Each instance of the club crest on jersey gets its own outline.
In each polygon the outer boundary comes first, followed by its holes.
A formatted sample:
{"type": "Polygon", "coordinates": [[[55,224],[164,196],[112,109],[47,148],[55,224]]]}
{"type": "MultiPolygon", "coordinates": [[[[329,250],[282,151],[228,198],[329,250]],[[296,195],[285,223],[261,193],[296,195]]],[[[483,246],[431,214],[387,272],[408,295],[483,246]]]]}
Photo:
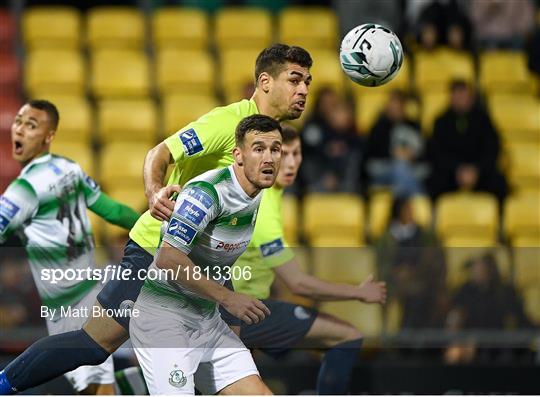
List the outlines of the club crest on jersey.
{"type": "Polygon", "coordinates": [[[4,231],[10,222],[20,209],[19,207],[4,196],[0,196],[0,232],[4,231]]]}
{"type": "Polygon", "coordinates": [[[180,133],[179,136],[182,142],[186,155],[191,156],[202,151],[204,149],[202,144],[197,134],[193,128],[192,128],[180,133]]]}
{"type": "Polygon", "coordinates": [[[176,213],[181,217],[186,219],[198,226],[204,218],[206,216],[206,212],[194,204],[186,200],[184,200],[181,204],[176,213]]]}
{"type": "Polygon", "coordinates": [[[283,239],[279,238],[277,239],[265,244],[260,245],[260,250],[263,257],[267,257],[278,253],[282,251],[284,248],[283,239]]]}
{"type": "Polygon", "coordinates": [[[190,226],[185,223],[178,220],[179,219],[172,218],[167,229],[167,234],[173,237],[173,239],[187,245],[191,244],[197,232],[197,231],[190,226]]]}
{"type": "Polygon", "coordinates": [[[187,381],[187,379],[182,370],[174,370],[170,372],[169,384],[174,387],[180,388],[186,385],[187,381]]]}
{"type": "Polygon", "coordinates": [[[188,191],[188,196],[192,197],[199,202],[208,209],[213,205],[213,201],[211,197],[203,190],[197,187],[193,187],[188,191]]]}

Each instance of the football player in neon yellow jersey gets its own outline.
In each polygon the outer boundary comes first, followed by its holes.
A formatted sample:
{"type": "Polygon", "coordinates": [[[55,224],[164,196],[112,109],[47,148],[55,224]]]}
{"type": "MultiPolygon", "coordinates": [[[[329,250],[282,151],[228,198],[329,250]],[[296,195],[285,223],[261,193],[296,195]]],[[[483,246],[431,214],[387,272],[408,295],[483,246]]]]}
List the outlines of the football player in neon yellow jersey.
{"type": "MultiPolygon", "coordinates": [[[[259,213],[252,238],[247,249],[234,264],[236,268],[249,270],[250,278],[238,277],[232,278],[235,291],[246,294],[261,300],[270,309],[271,314],[259,323],[250,325],[241,323],[222,308],[221,315],[230,326],[241,326],[240,338],[248,348],[258,348],[271,355],[280,354],[305,341],[318,348],[327,348],[317,381],[317,394],[348,394],[351,374],[362,340],[362,335],[354,326],[331,315],[318,312],[314,309],[270,298],[270,290],[276,274],[293,293],[316,300],[326,301],[339,300],[356,300],[366,303],[384,303],[386,299],[386,286],[384,282],[376,282],[370,277],[359,286],[326,282],[302,271],[284,237],[282,209],[283,190],[294,183],[302,159],[300,138],[292,128],[285,126],[282,133],[283,139],[280,170],[275,184],[264,193],[259,209],[259,213]]],[[[248,274],[242,271],[233,271],[232,275],[248,274]]]]}
{"type": "MultiPolygon", "coordinates": [[[[255,91],[252,98],[215,109],[184,127],[151,150],[146,157],[144,169],[145,192],[149,201],[149,211],[142,216],[132,230],[120,266],[137,274],[141,269],[146,270],[152,262],[154,253],[159,244],[161,223],[171,216],[174,203],[169,199],[175,192],[179,192],[182,184],[208,170],[225,167],[233,163],[232,151],[235,144],[234,132],[237,124],[245,117],[259,113],[281,121],[299,118],[304,110],[311,80],[310,68],[313,62],[308,52],[302,48],[280,44],[275,44],[261,51],[255,62],[255,91]],[[174,170],[165,187],[165,175],[169,165],[174,163],[174,170]]],[[[116,315],[112,317],[105,316],[91,317],[81,330],[45,338],[35,343],[0,373],[0,390],[22,391],[35,386],[82,365],[94,365],[102,362],[128,338],[129,317],[124,315],[130,311],[117,309],[133,306],[144,282],[136,276],[129,280],[110,280],[99,294],[95,305],[116,315]],[[80,346],[95,346],[81,351],[80,346]]],[[[261,318],[245,322],[258,322],[261,318]]]]}

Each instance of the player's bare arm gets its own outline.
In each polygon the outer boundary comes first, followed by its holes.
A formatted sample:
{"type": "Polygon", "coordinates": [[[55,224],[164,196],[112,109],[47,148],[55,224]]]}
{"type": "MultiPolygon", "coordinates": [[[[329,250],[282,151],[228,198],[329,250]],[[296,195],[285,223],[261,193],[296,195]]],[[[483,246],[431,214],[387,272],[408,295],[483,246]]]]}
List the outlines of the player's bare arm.
{"type": "Polygon", "coordinates": [[[155,218],[161,221],[168,221],[174,208],[174,202],[169,199],[174,192],[180,192],[180,186],[176,185],[164,186],[164,181],[168,166],[173,163],[173,159],[169,150],[164,142],[162,142],[149,151],[145,159],[143,171],[145,190],[145,194],[148,200],[150,213],[155,218]]]}
{"type": "Polygon", "coordinates": [[[386,299],[386,283],[374,281],[372,276],[369,276],[361,285],[357,286],[348,284],[334,283],[327,282],[316,277],[309,275],[302,271],[296,259],[293,259],[288,262],[274,269],[276,273],[293,293],[313,299],[323,301],[346,300],[358,300],[367,303],[385,303],[386,299]]]}
{"type": "Polygon", "coordinates": [[[200,277],[192,277],[197,271],[196,266],[186,254],[164,242],[156,259],[156,264],[158,268],[167,270],[171,269],[177,277],[176,281],[205,298],[217,302],[233,315],[240,319],[248,324],[258,323],[271,313],[268,308],[260,301],[247,295],[234,292],[221,285],[217,282],[207,278],[203,273],[200,277]]]}

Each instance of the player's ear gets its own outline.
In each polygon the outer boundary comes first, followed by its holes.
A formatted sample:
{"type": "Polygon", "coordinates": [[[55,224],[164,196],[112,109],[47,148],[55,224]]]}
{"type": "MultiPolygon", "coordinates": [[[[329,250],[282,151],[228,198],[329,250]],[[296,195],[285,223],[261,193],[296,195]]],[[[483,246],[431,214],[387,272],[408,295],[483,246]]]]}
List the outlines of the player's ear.
{"type": "Polygon", "coordinates": [[[241,149],[239,147],[235,147],[233,150],[233,156],[235,160],[235,163],[239,166],[243,166],[243,158],[241,149]]]}
{"type": "Polygon", "coordinates": [[[272,80],[270,75],[266,72],[263,72],[259,75],[258,80],[258,86],[263,92],[268,93],[270,89],[271,81],[272,80]]]}
{"type": "Polygon", "coordinates": [[[54,138],[56,133],[56,131],[54,130],[50,130],[47,134],[45,138],[45,142],[46,144],[50,144],[54,138]]]}

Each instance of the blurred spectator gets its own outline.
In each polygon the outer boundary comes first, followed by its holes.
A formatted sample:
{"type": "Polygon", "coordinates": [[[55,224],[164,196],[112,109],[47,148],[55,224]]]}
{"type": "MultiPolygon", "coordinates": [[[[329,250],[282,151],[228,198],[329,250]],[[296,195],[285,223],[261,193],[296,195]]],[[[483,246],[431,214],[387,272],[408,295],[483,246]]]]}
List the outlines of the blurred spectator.
{"type": "Polygon", "coordinates": [[[358,175],[361,151],[361,141],[357,134],[354,122],[354,108],[352,103],[342,98],[333,89],[325,88],[320,91],[316,100],[312,114],[301,133],[304,146],[303,152],[304,158],[302,169],[303,179],[310,191],[339,192],[353,192],[358,190],[358,175]]]}
{"type": "Polygon", "coordinates": [[[502,201],[507,193],[507,186],[504,178],[497,168],[497,162],[500,149],[499,137],[487,112],[477,104],[473,89],[464,81],[454,81],[451,87],[451,103],[449,109],[436,120],[432,136],[428,143],[428,155],[431,166],[431,176],[429,182],[430,193],[436,198],[441,194],[458,190],[469,191],[484,191],[494,194],[502,201]]]}
{"type": "Polygon", "coordinates": [[[367,176],[369,186],[385,186],[391,188],[395,196],[407,196],[424,193],[423,182],[428,172],[427,165],[421,161],[424,144],[423,138],[417,124],[407,119],[405,112],[405,97],[401,92],[395,91],[391,95],[385,110],[372,129],[367,139],[363,158],[362,173],[364,180],[367,176]]]}
{"type": "Polygon", "coordinates": [[[536,74],[537,77],[540,78],[540,16],[539,18],[535,30],[528,44],[528,64],[529,70],[536,74]]]}
{"type": "MultiPolygon", "coordinates": [[[[525,314],[522,302],[513,286],[504,282],[501,278],[495,258],[490,253],[469,262],[465,265],[469,270],[469,279],[456,293],[452,300],[451,307],[447,317],[447,328],[452,331],[467,330],[500,330],[532,327],[533,325],[525,314]]],[[[487,358],[496,353],[487,349],[478,351],[474,339],[470,339],[465,342],[457,342],[450,346],[444,355],[447,363],[469,362],[476,358],[478,354],[487,358]]]]}
{"type": "Polygon", "coordinates": [[[388,282],[390,298],[396,297],[403,307],[403,314],[401,328],[443,327],[446,303],[445,268],[444,255],[434,234],[421,228],[414,220],[414,214],[410,199],[404,198],[394,200],[392,207],[391,216],[386,232],[375,243],[379,277],[388,282]]]}
{"type": "Polygon", "coordinates": [[[519,49],[523,48],[526,34],[530,32],[534,26],[535,10],[534,3],[530,0],[472,0],[471,9],[471,15],[475,29],[476,40],[482,49],[500,48],[519,49]]]}
{"type": "Polygon", "coordinates": [[[355,0],[333,0],[333,4],[339,19],[339,23],[341,32],[341,37],[343,37],[356,26],[366,23],[375,23],[380,24],[399,34],[401,27],[401,8],[399,2],[394,0],[365,0],[361,1],[355,0]]]}
{"type": "Polygon", "coordinates": [[[42,324],[40,313],[40,301],[32,280],[28,265],[25,260],[16,259],[16,255],[6,255],[6,250],[14,250],[15,248],[2,247],[4,254],[0,267],[0,329],[14,328],[19,326],[38,325],[42,324]]]}
{"type": "Polygon", "coordinates": [[[405,13],[407,17],[408,30],[416,36],[417,40],[421,47],[427,50],[433,49],[439,45],[447,45],[457,50],[465,50],[470,49],[471,39],[471,26],[468,9],[468,2],[463,0],[411,0],[406,3],[406,8],[405,13]]]}

